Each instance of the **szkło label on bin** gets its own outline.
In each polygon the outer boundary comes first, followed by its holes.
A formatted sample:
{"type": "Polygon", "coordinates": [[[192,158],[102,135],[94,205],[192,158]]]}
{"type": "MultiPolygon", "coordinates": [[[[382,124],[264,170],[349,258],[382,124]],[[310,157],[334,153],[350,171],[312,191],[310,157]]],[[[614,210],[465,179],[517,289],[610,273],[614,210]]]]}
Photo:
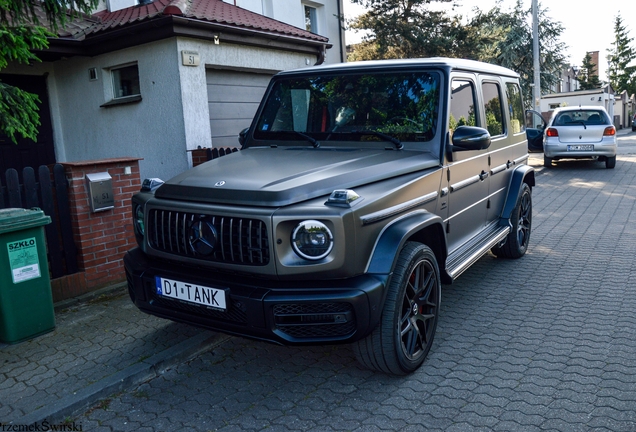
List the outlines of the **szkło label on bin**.
{"type": "Polygon", "coordinates": [[[41,276],[38,256],[36,238],[27,239],[11,242],[7,244],[9,261],[11,270],[12,278],[14,284],[37,278],[41,276]]]}

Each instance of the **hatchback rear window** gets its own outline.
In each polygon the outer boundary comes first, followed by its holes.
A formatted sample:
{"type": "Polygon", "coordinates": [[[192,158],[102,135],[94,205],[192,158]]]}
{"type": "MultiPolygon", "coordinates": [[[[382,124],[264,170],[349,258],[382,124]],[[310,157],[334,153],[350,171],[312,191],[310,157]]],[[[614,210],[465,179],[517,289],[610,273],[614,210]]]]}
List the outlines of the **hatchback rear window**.
{"type": "Polygon", "coordinates": [[[556,126],[574,126],[583,124],[588,125],[609,125],[610,123],[608,118],[603,111],[597,110],[580,110],[576,111],[568,111],[559,113],[555,119],[554,124],[556,126]]]}

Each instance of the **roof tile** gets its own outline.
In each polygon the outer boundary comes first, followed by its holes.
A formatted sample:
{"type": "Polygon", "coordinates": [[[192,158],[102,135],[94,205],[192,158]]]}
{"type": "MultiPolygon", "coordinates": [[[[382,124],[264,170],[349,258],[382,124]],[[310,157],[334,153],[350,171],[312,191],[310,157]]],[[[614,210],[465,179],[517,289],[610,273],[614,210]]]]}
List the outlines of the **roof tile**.
{"type": "Polygon", "coordinates": [[[327,38],[259,14],[250,11],[219,0],[156,0],[146,5],[135,6],[112,12],[106,10],[95,14],[92,16],[99,19],[99,23],[90,28],[87,33],[99,33],[108,29],[126,25],[164,15],[180,15],[184,17],[241,28],[251,29],[271,33],[298,37],[327,43],[327,38]]]}

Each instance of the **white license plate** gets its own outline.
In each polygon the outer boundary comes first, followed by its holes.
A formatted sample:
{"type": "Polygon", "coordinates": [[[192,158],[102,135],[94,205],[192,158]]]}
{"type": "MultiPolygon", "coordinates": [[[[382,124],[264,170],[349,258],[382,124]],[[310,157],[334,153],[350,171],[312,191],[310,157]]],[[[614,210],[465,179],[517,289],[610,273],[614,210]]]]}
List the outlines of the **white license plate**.
{"type": "Polygon", "coordinates": [[[220,289],[214,288],[163,278],[156,276],[156,293],[161,296],[181,300],[187,302],[203,305],[217,309],[226,310],[226,304],[225,291],[220,289]]]}
{"type": "Polygon", "coordinates": [[[594,151],[594,145],[568,145],[567,150],[570,151],[594,151]]]}

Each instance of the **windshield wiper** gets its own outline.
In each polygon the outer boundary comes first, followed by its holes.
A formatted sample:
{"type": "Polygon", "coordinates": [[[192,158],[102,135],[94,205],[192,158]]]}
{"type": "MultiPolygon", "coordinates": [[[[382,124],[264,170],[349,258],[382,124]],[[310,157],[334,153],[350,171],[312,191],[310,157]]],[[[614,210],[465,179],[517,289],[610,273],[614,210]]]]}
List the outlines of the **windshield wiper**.
{"type": "Polygon", "coordinates": [[[394,144],[397,150],[403,149],[403,145],[401,141],[395,137],[381,132],[370,130],[353,130],[352,133],[357,133],[376,136],[390,142],[394,144]]]}
{"type": "Polygon", "coordinates": [[[320,143],[317,140],[310,136],[298,131],[290,131],[288,132],[292,132],[304,138],[312,144],[314,148],[318,148],[320,147],[320,143]]]}

